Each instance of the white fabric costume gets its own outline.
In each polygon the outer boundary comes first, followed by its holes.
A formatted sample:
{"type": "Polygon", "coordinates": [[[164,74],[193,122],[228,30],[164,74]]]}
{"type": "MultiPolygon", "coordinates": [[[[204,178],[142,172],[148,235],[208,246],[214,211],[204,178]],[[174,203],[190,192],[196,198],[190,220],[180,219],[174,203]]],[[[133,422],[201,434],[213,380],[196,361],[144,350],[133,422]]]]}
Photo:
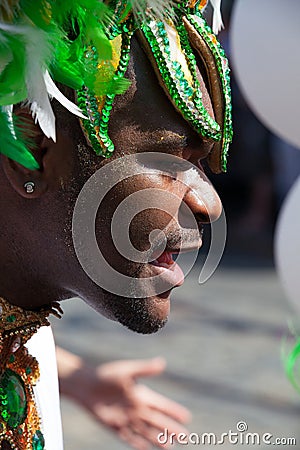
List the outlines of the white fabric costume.
{"type": "Polygon", "coordinates": [[[37,384],[34,388],[35,397],[38,410],[41,420],[41,426],[45,441],[45,450],[63,450],[63,443],[61,417],[59,397],[59,391],[57,367],[55,351],[55,345],[51,327],[41,327],[30,340],[26,344],[30,354],[36,358],[39,364],[40,370],[40,378],[37,384]]]}

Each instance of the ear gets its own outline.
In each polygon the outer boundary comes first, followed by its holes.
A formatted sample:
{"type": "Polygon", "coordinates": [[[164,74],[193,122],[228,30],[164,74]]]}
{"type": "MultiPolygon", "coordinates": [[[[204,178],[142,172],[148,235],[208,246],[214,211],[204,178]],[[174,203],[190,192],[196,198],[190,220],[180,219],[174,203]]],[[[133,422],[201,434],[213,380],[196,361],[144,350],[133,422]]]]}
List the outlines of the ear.
{"type": "Polygon", "coordinates": [[[35,123],[27,109],[23,108],[19,108],[13,113],[21,119],[20,124],[23,133],[26,139],[33,144],[30,149],[40,166],[39,170],[30,170],[4,155],[1,155],[1,161],[4,172],[9,182],[16,192],[24,198],[31,199],[38,198],[45,194],[48,190],[55,190],[56,188],[63,187],[66,178],[70,172],[72,166],[71,161],[71,141],[58,133],[57,142],[53,142],[44,135],[39,126],[35,123]]]}

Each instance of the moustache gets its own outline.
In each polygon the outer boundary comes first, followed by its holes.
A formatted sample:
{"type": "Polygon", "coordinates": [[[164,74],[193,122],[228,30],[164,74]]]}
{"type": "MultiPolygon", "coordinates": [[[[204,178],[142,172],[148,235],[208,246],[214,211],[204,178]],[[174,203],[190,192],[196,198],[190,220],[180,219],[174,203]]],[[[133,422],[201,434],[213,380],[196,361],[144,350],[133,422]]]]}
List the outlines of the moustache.
{"type": "Polygon", "coordinates": [[[200,248],[202,244],[202,239],[204,231],[203,225],[199,223],[197,228],[189,228],[189,229],[178,227],[170,227],[166,229],[162,230],[157,230],[151,233],[152,237],[150,240],[151,244],[151,248],[148,250],[149,254],[149,262],[158,258],[164,251],[169,252],[175,254],[191,251],[200,248]],[[154,233],[158,233],[155,237],[154,233]]]}

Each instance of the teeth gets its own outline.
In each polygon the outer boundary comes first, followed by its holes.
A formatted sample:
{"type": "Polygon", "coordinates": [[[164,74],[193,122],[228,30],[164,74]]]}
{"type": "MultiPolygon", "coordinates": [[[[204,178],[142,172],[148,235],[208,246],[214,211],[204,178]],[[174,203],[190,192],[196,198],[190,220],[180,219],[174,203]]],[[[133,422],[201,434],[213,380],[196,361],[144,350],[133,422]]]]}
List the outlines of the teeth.
{"type": "Polygon", "coordinates": [[[174,263],[174,261],[172,259],[167,262],[163,262],[156,260],[155,260],[150,263],[156,266],[163,267],[167,269],[169,269],[174,263]]]}
{"type": "Polygon", "coordinates": [[[157,264],[161,267],[165,267],[163,268],[169,269],[170,267],[173,263],[173,262],[172,260],[172,264],[164,263],[164,262],[157,264]]]}
{"type": "Polygon", "coordinates": [[[157,258],[157,261],[160,263],[164,263],[169,264],[169,265],[173,263],[172,256],[173,255],[169,252],[165,251],[157,258]]]}

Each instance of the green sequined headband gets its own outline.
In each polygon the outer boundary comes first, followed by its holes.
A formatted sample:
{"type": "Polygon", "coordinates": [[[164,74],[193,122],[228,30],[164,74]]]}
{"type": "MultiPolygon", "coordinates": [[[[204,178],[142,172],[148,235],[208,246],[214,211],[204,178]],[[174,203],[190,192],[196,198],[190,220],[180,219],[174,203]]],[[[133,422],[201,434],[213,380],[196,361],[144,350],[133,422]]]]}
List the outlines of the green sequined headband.
{"type": "MultiPolygon", "coordinates": [[[[130,44],[132,35],[136,33],[141,41],[157,74],[166,93],[176,108],[202,138],[215,143],[209,158],[209,165],[214,172],[218,173],[226,170],[227,154],[229,145],[232,139],[231,97],[228,61],[222,48],[212,31],[202,16],[199,2],[191,6],[182,1],[174,6],[172,16],[163,20],[157,19],[150,15],[141,22],[130,13],[122,22],[127,6],[127,1],[119,1],[114,12],[114,16],[120,19],[108,30],[107,35],[111,42],[119,45],[119,62],[115,72],[115,79],[124,77],[130,58],[130,44]],[[197,75],[195,51],[201,59],[205,68],[214,109],[215,120],[204,106],[200,84],[197,75]]],[[[115,95],[110,94],[103,96],[97,97],[94,92],[86,88],[78,90],[78,104],[88,118],[83,120],[83,125],[92,146],[97,154],[109,158],[114,150],[114,144],[109,137],[108,125],[115,95]]],[[[91,47],[88,57],[102,70],[101,66],[98,62],[97,48],[91,47]]]]}
{"type": "MultiPolygon", "coordinates": [[[[177,110],[202,138],[215,143],[208,159],[211,169],[217,173],[226,170],[227,150],[232,137],[231,105],[228,62],[223,51],[214,34],[203,18],[202,11],[208,0],[195,1],[133,0],[71,0],[7,0],[0,4],[0,131],[2,139],[0,151],[30,169],[37,169],[38,165],[24,140],[13,113],[13,105],[22,102],[27,103],[45,135],[56,140],[55,119],[49,99],[54,97],[69,110],[80,117],[89,140],[96,153],[109,158],[115,147],[108,134],[108,125],[115,95],[123,93],[128,86],[125,75],[129,63],[131,38],[135,32],[141,41],[165,91],[177,110]],[[214,111],[214,118],[210,116],[203,103],[201,88],[197,76],[196,57],[201,59],[205,69],[214,111]],[[78,101],[77,106],[65,98],[55,85],[55,80],[76,90],[78,101]]],[[[220,0],[210,0],[215,9],[214,31],[219,30],[221,23],[219,10],[220,0]]]]}

